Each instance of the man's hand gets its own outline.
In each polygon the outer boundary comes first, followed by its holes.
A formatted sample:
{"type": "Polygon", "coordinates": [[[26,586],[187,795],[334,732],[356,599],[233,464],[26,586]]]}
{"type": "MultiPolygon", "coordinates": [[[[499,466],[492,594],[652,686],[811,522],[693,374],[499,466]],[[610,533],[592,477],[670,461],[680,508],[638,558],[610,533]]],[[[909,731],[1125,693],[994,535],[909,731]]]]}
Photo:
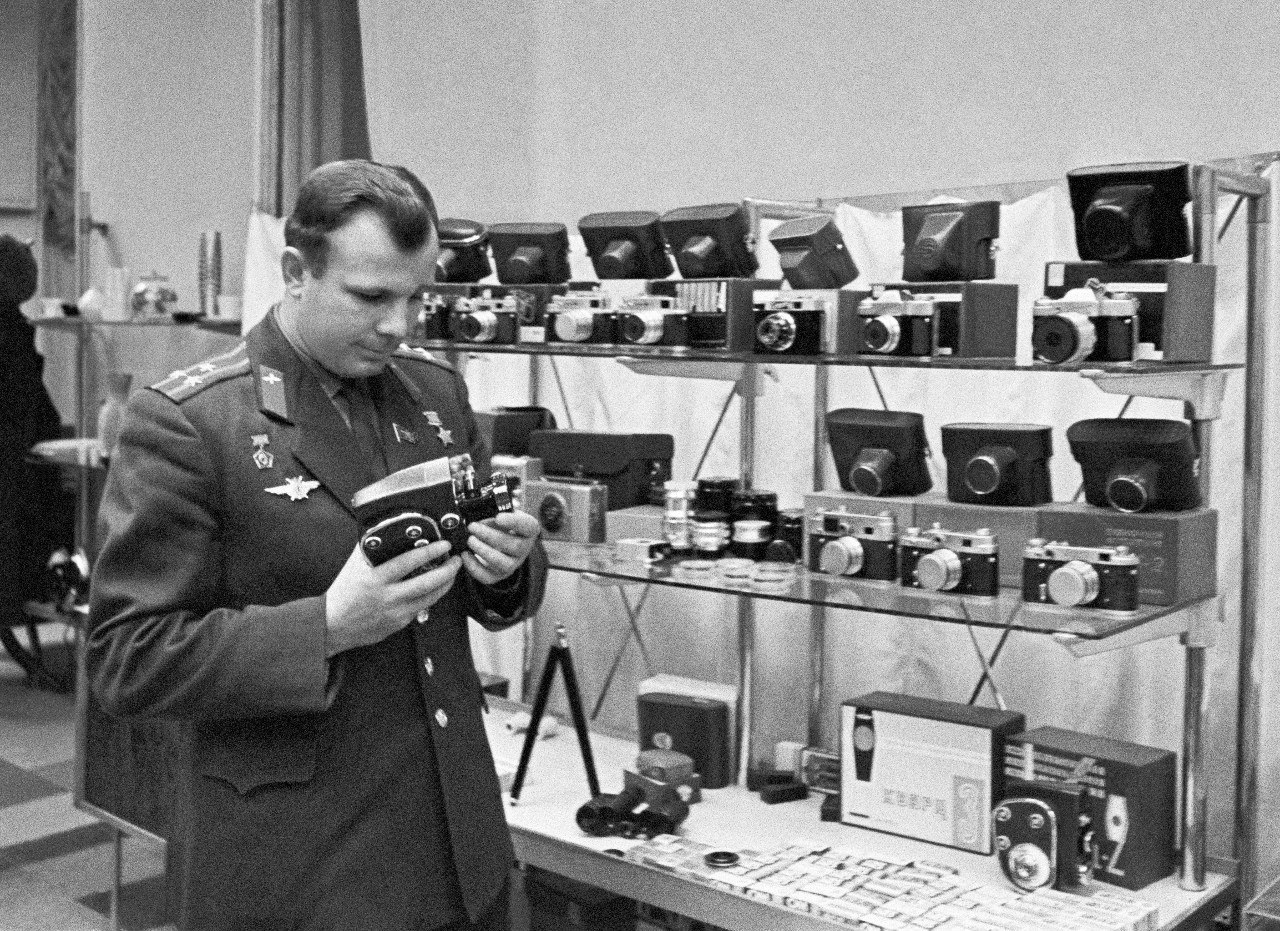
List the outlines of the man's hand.
{"type": "Polygon", "coordinates": [[[358,544],[326,593],[327,655],[332,656],[341,651],[378,642],[397,632],[448,592],[462,563],[457,556],[451,557],[440,566],[420,575],[406,578],[410,573],[449,553],[448,541],[436,541],[425,547],[416,548],[377,566],[371,566],[358,544]]]}
{"type": "Polygon", "coordinates": [[[467,526],[469,531],[468,546],[470,551],[461,555],[462,562],[469,574],[479,582],[491,585],[510,577],[527,558],[541,532],[541,525],[534,516],[521,512],[503,513],[467,526]]]}

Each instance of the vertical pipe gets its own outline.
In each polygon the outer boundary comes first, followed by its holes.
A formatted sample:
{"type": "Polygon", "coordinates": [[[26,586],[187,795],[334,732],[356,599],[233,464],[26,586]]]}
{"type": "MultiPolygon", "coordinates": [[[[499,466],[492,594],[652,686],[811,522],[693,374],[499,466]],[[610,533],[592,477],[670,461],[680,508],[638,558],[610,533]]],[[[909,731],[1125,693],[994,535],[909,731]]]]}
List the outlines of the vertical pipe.
{"type": "Polygon", "coordinates": [[[1267,349],[1262,330],[1264,323],[1262,302],[1269,270],[1269,232],[1271,197],[1250,198],[1247,207],[1246,348],[1242,515],[1242,552],[1237,714],[1239,728],[1233,854],[1239,862],[1238,878],[1242,899],[1247,902],[1257,893],[1258,855],[1257,813],[1261,720],[1261,657],[1257,649],[1260,594],[1259,551],[1261,545],[1262,439],[1266,425],[1266,383],[1267,349]]]}
{"type": "Polygon", "coordinates": [[[1179,887],[1189,891],[1201,891],[1205,889],[1207,793],[1203,780],[1203,728],[1207,715],[1207,692],[1205,688],[1205,647],[1188,645],[1185,650],[1184,714],[1183,719],[1182,796],[1183,843],[1179,887]]]}
{"type": "Polygon", "coordinates": [[[757,394],[760,388],[758,363],[746,363],[738,383],[739,411],[739,471],[744,487],[751,487],[754,481],[755,463],[756,407],[757,394]]]}
{"type": "MultiPolygon", "coordinates": [[[[529,684],[533,674],[533,661],[535,646],[534,617],[529,617],[523,622],[522,640],[521,685],[520,692],[522,701],[528,701],[529,684]]],[[[540,373],[539,356],[535,354],[528,354],[528,406],[535,406],[539,405],[540,391],[539,381],[540,373]]]]}
{"type": "Polygon", "coordinates": [[[754,705],[753,698],[754,676],[755,604],[753,596],[739,595],[737,599],[737,609],[739,633],[739,718],[738,725],[739,743],[738,784],[746,788],[752,763],[752,749],[754,730],[754,705]]]}
{"type": "MultiPolygon", "coordinates": [[[[825,607],[812,603],[809,610],[810,624],[810,691],[807,727],[807,743],[812,746],[822,746],[822,720],[825,707],[825,607]]],[[[813,491],[821,491],[825,486],[825,473],[827,437],[825,417],[829,402],[829,368],[820,364],[814,367],[813,432],[813,491]]]]}
{"type": "MultiPolygon", "coordinates": [[[[94,408],[89,374],[89,343],[91,334],[86,326],[75,331],[75,424],[76,436],[80,438],[91,437],[97,430],[91,412],[94,408]]],[[[75,204],[76,254],[75,299],[88,288],[92,222],[89,192],[78,189],[75,204]]],[[[75,506],[75,547],[87,555],[93,552],[91,537],[93,516],[89,505],[91,490],[87,458],[76,472],[77,496],[75,506]]]]}
{"type": "Polygon", "coordinates": [[[123,831],[117,828],[113,828],[112,880],[109,901],[109,921],[111,931],[120,931],[120,898],[122,883],[123,831]]]}

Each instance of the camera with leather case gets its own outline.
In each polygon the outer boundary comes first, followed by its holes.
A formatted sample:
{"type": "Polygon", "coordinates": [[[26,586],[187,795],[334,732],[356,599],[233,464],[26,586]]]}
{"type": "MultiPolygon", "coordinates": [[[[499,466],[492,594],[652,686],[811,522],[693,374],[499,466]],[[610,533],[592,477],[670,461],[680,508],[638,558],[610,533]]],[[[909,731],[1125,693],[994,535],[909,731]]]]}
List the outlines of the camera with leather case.
{"type": "Polygon", "coordinates": [[[933,487],[927,464],[928,447],[922,415],[916,413],[855,408],[844,408],[827,412],[825,419],[829,443],[841,489],[871,496],[894,495],[919,495],[933,487]]]}
{"type": "Polygon", "coordinates": [[[943,453],[947,463],[947,494],[950,501],[997,506],[1035,506],[1051,501],[1053,497],[1048,463],[1052,453],[1052,428],[1036,424],[975,423],[954,423],[941,426],[943,453]]]}
{"type": "Polygon", "coordinates": [[[530,435],[529,454],[542,459],[544,471],[548,478],[571,478],[595,480],[608,488],[608,509],[613,510],[663,501],[663,483],[671,478],[671,463],[674,452],[674,440],[670,434],[612,433],[568,430],[538,430],[530,435]]]}
{"type": "Polygon", "coordinates": [[[1101,419],[1079,420],[1067,429],[1067,438],[1073,455],[1082,467],[1086,502],[1092,505],[1129,513],[1152,511],[1181,511],[1198,507],[1202,501],[1199,480],[1199,453],[1190,424],[1184,421],[1160,419],[1101,419]]]}

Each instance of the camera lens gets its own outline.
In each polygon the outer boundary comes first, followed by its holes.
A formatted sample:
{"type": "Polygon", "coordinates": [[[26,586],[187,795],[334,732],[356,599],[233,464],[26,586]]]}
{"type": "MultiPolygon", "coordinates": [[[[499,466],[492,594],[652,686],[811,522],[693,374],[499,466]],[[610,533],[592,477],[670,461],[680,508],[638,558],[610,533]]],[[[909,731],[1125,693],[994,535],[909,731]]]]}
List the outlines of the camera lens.
{"type": "Polygon", "coordinates": [[[963,565],[957,554],[948,549],[939,549],[922,556],[916,565],[916,578],[922,588],[934,591],[948,591],[955,588],[960,583],[963,573],[963,565]]]}
{"type": "Polygon", "coordinates": [[[545,529],[550,533],[559,533],[564,527],[568,511],[568,504],[561,495],[553,493],[544,498],[539,507],[539,519],[545,529]]]}
{"type": "Polygon", "coordinates": [[[825,573],[836,575],[856,575],[861,571],[864,559],[864,552],[860,541],[855,538],[846,536],[827,542],[822,548],[819,559],[821,570],[825,573]]]}
{"type": "Polygon", "coordinates": [[[640,277],[633,273],[636,267],[635,257],[638,250],[635,242],[629,239],[618,239],[610,242],[607,248],[594,262],[600,278],[617,279],[640,277]]]}
{"type": "Polygon", "coordinates": [[[863,448],[859,453],[850,471],[850,482],[859,493],[873,497],[887,494],[894,489],[894,468],[897,462],[897,457],[891,450],[880,448],[863,448]]]}
{"type": "Polygon", "coordinates": [[[475,311],[461,315],[459,322],[459,335],[465,340],[471,342],[487,342],[492,340],[496,334],[497,318],[495,314],[490,311],[475,311]]]}
{"type": "Polygon", "coordinates": [[[1092,321],[1085,315],[1070,310],[1055,315],[1036,317],[1033,326],[1032,343],[1035,356],[1037,360],[1053,364],[1069,364],[1084,360],[1092,353],[1096,345],[1097,333],[1092,321]]]}
{"type": "Polygon", "coordinates": [[[789,349],[794,344],[796,335],[796,328],[794,319],[791,314],[784,312],[778,312],[767,315],[757,326],[757,340],[764,348],[777,352],[783,352],[789,349]]]}
{"type": "Polygon", "coordinates": [[[1122,459],[1114,465],[1107,476],[1106,489],[1107,502],[1116,510],[1127,513],[1136,513],[1147,509],[1156,498],[1156,482],[1160,466],[1147,459],[1122,459]]]}
{"type": "Polygon", "coordinates": [[[664,329],[664,316],[661,312],[650,310],[643,310],[622,315],[622,337],[625,342],[636,344],[652,344],[661,341],[664,329]]]}
{"type": "Polygon", "coordinates": [[[505,274],[498,279],[506,283],[519,284],[530,283],[539,281],[543,274],[545,265],[545,252],[540,246],[523,246],[516,249],[507,261],[504,268],[505,274]]]}
{"type": "Polygon", "coordinates": [[[1093,566],[1081,560],[1071,560],[1053,571],[1048,580],[1048,593],[1051,600],[1058,605],[1073,607],[1090,604],[1097,598],[1100,588],[1100,578],[1093,566]]]}
{"type": "Polygon", "coordinates": [[[1151,185],[1114,185],[1100,190],[1084,213],[1081,224],[1084,241],[1093,259],[1108,262],[1124,261],[1138,248],[1150,245],[1149,206],[1152,190],[1151,185]]]}
{"type": "Polygon", "coordinates": [[[880,315],[866,322],[863,331],[863,339],[864,347],[872,352],[885,353],[893,352],[899,344],[901,337],[901,328],[897,318],[889,315],[880,315]]]}
{"type": "Polygon", "coordinates": [[[966,464],[964,471],[965,486],[975,495],[991,495],[998,491],[1003,484],[1017,458],[1016,452],[1009,446],[988,446],[981,448],[966,464]]]}
{"type": "Polygon", "coordinates": [[[697,278],[706,276],[708,266],[713,259],[717,244],[715,239],[706,235],[695,235],[686,241],[678,256],[678,262],[682,275],[686,278],[697,278]]]}
{"type": "Polygon", "coordinates": [[[577,308],[561,312],[556,317],[554,328],[556,335],[560,340],[568,342],[582,342],[587,340],[592,334],[594,327],[594,315],[588,310],[577,308]]]}

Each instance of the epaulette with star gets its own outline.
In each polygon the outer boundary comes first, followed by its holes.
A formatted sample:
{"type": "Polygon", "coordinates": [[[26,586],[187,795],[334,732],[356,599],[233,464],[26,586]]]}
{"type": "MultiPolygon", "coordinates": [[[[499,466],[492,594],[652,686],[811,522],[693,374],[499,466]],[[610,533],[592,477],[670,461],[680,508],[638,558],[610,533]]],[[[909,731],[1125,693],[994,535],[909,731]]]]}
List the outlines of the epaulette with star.
{"type": "Polygon", "coordinates": [[[242,342],[230,351],[184,369],[174,371],[166,378],[149,387],[176,402],[182,402],[215,384],[248,372],[250,368],[246,344],[242,342]]]}
{"type": "Polygon", "coordinates": [[[454,372],[455,368],[448,362],[434,355],[424,348],[411,346],[403,343],[391,354],[398,358],[430,363],[438,366],[450,372],[454,372]]]}

